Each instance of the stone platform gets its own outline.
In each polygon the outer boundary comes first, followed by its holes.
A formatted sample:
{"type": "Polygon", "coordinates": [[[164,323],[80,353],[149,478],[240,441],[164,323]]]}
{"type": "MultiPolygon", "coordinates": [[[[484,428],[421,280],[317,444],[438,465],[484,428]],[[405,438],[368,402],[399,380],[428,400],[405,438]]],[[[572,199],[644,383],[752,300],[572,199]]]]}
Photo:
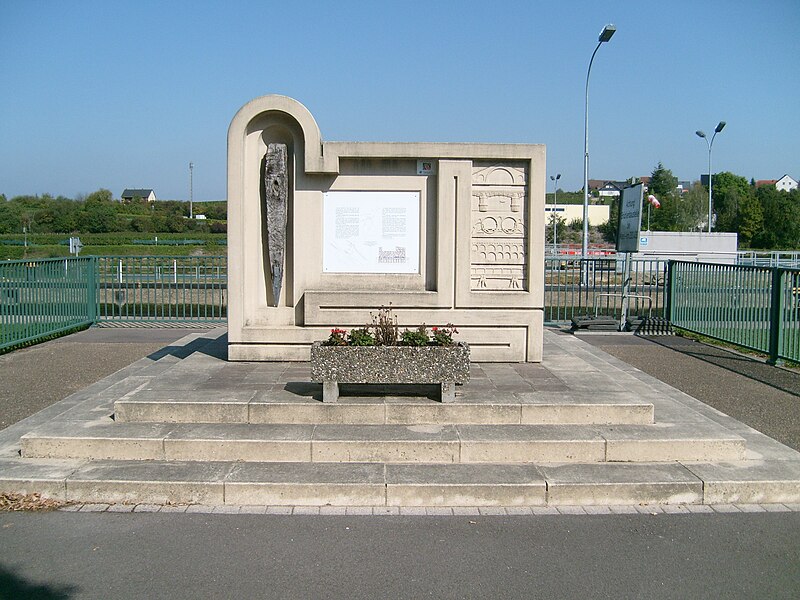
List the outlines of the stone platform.
{"type": "Polygon", "coordinates": [[[800,503],[800,454],[572,336],[546,331],[543,363],[473,363],[470,382],[458,388],[455,403],[443,404],[436,399],[438,386],[342,386],[339,403],[322,403],[322,385],[311,383],[308,363],[231,363],[226,361],[225,329],[190,335],[158,354],[142,360],[0,433],[0,492],[33,493],[76,502],[230,505],[439,506],[530,506],[664,504],[800,503]]]}

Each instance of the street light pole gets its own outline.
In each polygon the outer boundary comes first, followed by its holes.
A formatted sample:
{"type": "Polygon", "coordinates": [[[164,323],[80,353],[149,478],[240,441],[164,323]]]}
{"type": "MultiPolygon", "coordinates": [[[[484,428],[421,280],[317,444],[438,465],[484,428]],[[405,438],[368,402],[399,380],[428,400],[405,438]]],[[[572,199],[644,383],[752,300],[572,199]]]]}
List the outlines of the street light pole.
{"type": "Polygon", "coordinates": [[[701,129],[695,132],[697,136],[702,138],[706,141],[708,149],[708,221],[708,232],[711,233],[712,229],[712,149],[714,140],[717,134],[721,132],[726,125],[726,121],[720,121],[716,127],[713,135],[709,143],[708,137],[701,129]]]}
{"type": "Polygon", "coordinates": [[[556,212],[558,180],[562,177],[559,172],[555,177],[551,175],[550,178],[554,183],[554,198],[552,215],[553,223],[553,255],[557,254],[557,216],[556,212]]]}
{"type": "Polygon", "coordinates": [[[589,193],[588,186],[588,163],[589,159],[588,142],[588,113],[589,91],[589,78],[594,58],[601,45],[605,42],[608,42],[614,34],[616,30],[615,25],[609,24],[604,27],[599,36],[597,46],[592,54],[587,72],[585,91],[585,120],[584,157],[584,191],[583,224],[582,259],[586,258],[588,254],[588,197],[589,193]]]}

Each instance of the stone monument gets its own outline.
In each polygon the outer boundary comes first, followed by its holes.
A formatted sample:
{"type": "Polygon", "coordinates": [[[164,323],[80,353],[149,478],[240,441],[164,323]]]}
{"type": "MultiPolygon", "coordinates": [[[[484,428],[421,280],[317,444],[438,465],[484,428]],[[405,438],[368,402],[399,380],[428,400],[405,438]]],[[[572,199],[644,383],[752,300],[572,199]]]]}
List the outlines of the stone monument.
{"type": "Polygon", "coordinates": [[[471,345],[473,361],[541,361],[542,350],[544,259],[545,146],[508,144],[324,142],[313,116],[302,104],[285,96],[269,95],[248,102],[233,118],[228,135],[228,290],[229,360],[308,360],[312,341],[326,338],[332,327],[362,327],[379,308],[390,305],[402,326],[455,324],[460,332],[459,339],[471,345]]]}

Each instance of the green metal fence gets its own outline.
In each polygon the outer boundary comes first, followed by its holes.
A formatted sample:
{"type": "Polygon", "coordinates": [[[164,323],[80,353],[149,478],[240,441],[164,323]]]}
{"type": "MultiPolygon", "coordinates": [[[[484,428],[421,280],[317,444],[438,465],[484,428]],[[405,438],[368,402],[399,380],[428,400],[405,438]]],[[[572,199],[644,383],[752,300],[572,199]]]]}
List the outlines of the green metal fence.
{"type": "Polygon", "coordinates": [[[227,262],[225,256],[160,257],[154,256],[105,256],[97,258],[97,319],[101,322],[221,322],[227,318],[227,262]]]}
{"type": "MultiPolygon", "coordinates": [[[[562,323],[570,321],[573,317],[597,314],[617,318],[621,317],[624,286],[624,259],[617,257],[582,259],[565,255],[545,257],[545,309],[544,320],[548,323],[562,323]]],[[[665,287],[668,262],[664,260],[646,259],[631,260],[630,279],[627,291],[629,298],[629,315],[643,317],[665,317],[665,287]]]]}
{"type": "Polygon", "coordinates": [[[672,324],[687,330],[768,354],[770,362],[787,359],[800,362],[800,269],[792,269],[671,261],[669,283],[669,313],[672,324]]]}
{"type": "Polygon", "coordinates": [[[79,326],[93,324],[96,318],[96,263],[93,257],[78,258],[5,261],[0,262],[0,350],[60,333],[79,326]]]}

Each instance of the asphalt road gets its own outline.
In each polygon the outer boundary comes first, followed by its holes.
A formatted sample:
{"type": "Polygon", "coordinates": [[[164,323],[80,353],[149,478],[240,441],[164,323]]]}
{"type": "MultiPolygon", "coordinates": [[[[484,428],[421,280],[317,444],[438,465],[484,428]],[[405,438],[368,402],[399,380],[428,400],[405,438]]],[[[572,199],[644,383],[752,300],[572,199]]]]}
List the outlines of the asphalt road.
{"type": "Polygon", "coordinates": [[[383,598],[652,598],[796,598],[800,589],[800,514],[617,515],[512,517],[309,516],[96,514],[56,513],[0,513],[0,598],[56,598],[65,599],[340,598],[349,600],[383,598]]]}

